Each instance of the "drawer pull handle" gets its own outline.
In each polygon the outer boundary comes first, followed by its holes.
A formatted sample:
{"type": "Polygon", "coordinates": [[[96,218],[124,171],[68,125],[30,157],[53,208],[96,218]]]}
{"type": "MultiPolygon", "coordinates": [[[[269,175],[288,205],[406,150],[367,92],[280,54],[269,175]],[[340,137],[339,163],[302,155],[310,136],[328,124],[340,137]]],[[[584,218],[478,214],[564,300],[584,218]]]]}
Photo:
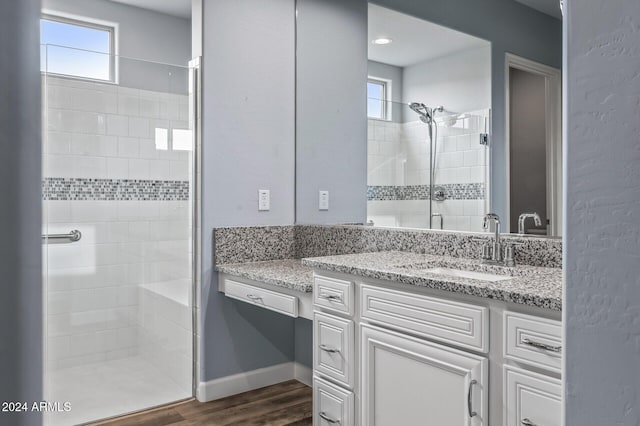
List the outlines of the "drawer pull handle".
{"type": "Polygon", "coordinates": [[[521,421],[521,423],[522,425],[527,426],[538,426],[530,420],[531,419],[526,418],[521,421]]]}
{"type": "Polygon", "coordinates": [[[561,352],[562,346],[554,346],[534,341],[531,340],[527,338],[526,338],[522,340],[523,344],[534,347],[540,349],[552,352],[559,353],[561,352]]]}
{"type": "Polygon", "coordinates": [[[342,298],[340,296],[323,293],[322,293],[318,296],[322,299],[328,300],[330,302],[342,302],[342,298]]]}
{"type": "Polygon", "coordinates": [[[336,419],[333,418],[329,416],[324,412],[320,412],[319,415],[321,418],[328,422],[332,424],[341,424],[340,420],[336,419]]]}
{"type": "Polygon", "coordinates": [[[254,302],[262,301],[262,297],[257,295],[249,294],[248,293],[246,297],[254,302]]]}
{"type": "Polygon", "coordinates": [[[340,351],[339,349],[330,347],[324,344],[320,344],[322,345],[319,345],[319,348],[324,351],[330,353],[340,353],[340,351]]]}
{"type": "Polygon", "coordinates": [[[477,380],[474,379],[469,382],[469,384],[467,398],[467,403],[468,413],[470,418],[477,416],[477,412],[473,411],[472,408],[472,389],[473,385],[477,384],[477,380]]]}

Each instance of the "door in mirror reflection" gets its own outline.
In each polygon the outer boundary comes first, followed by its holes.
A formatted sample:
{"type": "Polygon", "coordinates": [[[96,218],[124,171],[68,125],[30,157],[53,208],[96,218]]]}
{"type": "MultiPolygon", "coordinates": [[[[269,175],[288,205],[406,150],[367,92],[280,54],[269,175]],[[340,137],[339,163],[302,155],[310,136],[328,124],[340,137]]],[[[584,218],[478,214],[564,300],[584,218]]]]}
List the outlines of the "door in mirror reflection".
{"type": "Polygon", "coordinates": [[[560,93],[560,70],[549,67],[512,55],[507,55],[507,129],[508,165],[509,177],[507,186],[508,190],[509,232],[534,235],[561,236],[562,201],[561,142],[560,125],[561,104],[560,93]]]}

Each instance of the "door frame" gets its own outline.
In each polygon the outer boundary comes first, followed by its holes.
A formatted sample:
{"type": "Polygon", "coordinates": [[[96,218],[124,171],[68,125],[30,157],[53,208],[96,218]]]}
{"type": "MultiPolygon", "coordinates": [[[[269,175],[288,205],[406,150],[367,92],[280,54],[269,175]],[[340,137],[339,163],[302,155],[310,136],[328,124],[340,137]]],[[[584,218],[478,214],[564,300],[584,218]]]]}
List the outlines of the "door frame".
{"type": "Polygon", "coordinates": [[[547,216],[550,222],[548,229],[548,236],[562,236],[562,215],[563,211],[562,200],[562,102],[562,73],[560,69],[548,66],[507,52],[505,56],[505,138],[506,172],[506,214],[505,223],[507,231],[511,229],[510,219],[511,215],[510,196],[510,175],[511,169],[510,158],[510,70],[513,68],[545,77],[545,119],[547,179],[547,216]]]}

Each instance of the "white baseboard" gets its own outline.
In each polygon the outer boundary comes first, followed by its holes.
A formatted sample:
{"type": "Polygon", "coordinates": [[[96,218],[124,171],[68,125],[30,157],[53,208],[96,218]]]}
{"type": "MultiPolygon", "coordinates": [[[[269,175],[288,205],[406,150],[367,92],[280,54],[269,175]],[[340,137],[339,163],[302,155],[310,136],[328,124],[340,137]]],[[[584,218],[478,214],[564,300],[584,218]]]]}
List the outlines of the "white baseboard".
{"type": "Polygon", "coordinates": [[[312,386],[313,371],[311,368],[304,365],[296,362],[294,365],[294,378],[299,381],[310,387],[312,386]]]}
{"type": "Polygon", "coordinates": [[[311,384],[312,373],[311,369],[298,363],[292,362],[288,362],[273,366],[262,368],[229,376],[204,382],[200,382],[196,394],[196,398],[201,402],[207,402],[248,391],[294,379],[298,380],[310,386],[311,384]]]}

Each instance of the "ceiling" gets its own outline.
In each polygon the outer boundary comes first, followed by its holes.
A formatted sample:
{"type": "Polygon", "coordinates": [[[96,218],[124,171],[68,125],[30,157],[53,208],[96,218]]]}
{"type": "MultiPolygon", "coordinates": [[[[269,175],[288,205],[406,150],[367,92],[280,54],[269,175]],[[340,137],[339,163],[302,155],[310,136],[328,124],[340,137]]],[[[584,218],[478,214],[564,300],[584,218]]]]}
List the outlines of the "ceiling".
{"type": "Polygon", "coordinates": [[[111,1],[132,6],[155,11],[165,14],[176,16],[182,18],[191,19],[191,0],[111,0],[111,1]]]}
{"type": "Polygon", "coordinates": [[[559,0],[514,0],[527,6],[554,17],[558,19],[562,19],[562,16],[559,4],[559,0]]]}
{"type": "Polygon", "coordinates": [[[368,58],[371,60],[401,67],[403,67],[468,49],[489,46],[489,42],[457,31],[375,5],[369,3],[368,32],[368,58]],[[393,42],[388,45],[375,45],[370,41],[381,37],[391,38],[393,42]]]}

